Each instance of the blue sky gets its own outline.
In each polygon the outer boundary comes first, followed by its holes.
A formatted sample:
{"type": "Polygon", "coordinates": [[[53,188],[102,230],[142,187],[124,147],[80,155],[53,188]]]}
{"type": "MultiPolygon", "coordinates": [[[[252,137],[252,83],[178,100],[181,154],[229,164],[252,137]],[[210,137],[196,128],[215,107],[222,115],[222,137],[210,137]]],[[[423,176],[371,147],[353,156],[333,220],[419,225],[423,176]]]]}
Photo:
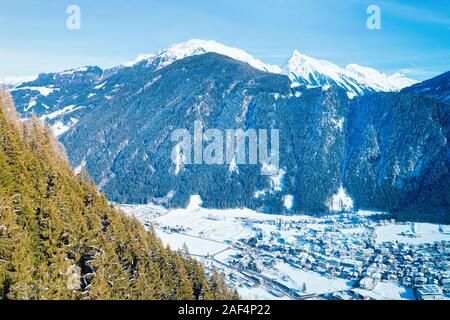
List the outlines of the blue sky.
{"type": "Polygon", "coordinates": [[[398,1],[358,0],[216,0],[130,0],[126,1],[82,0],[27,0],[0,0],[0,76],[20,76],[36,74],[40,72],[58,71],[85,65],[113,66],[135,58],[139,53],[149,53],[192,38],[212,39],[231,46],[242,48],[265,62],[284,65],[294,49],[314,57],[326,59],[343,66],[352,63],[373,67],[388,73],[399,71],[418,80],[429,78],[450,69],[450,0],[417,1],[413,0],[398,1]],[[381,9],[382,30],[370,30],[366,27],[367,7],[376,3],[381,9]],[[67,7],[73,3],[81,8],[81,30],[70,30],[66,29],[67,7]]]}

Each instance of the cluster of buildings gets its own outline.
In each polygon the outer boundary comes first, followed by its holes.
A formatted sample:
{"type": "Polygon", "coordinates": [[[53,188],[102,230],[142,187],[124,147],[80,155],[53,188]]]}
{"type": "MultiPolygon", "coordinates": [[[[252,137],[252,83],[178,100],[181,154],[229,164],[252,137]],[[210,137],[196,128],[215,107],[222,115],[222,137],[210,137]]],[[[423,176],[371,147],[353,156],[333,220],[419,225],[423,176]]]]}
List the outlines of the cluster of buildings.
{"type": "Polygon", "coordinates": [[[158,227],[158,228],[166,233],[184,233],[190,230],[190,228],[186,228],[186,227],[181,225],[171,226],[163,225],[158,223],[154,225],[158,227]]]}
{"type": "MultiPolygon", "coordinates": [[[[288,263],[291,267],[307,271],[313,271],[329,278],[343,278],[353,282],[355,286],[367,290],[373,290],[379,282],[390,282],[406,287],[414,288],[417,299],[442,299],[449,293],[450,263],[450,241],[443,241],[431,243],[411,244],[400,242],[377,242],[375,229],[381,226],[398,223],[394,220],[375,221],[356,214],[344,214],[337,216],[331,216],[324,219],[305,218],[296,220],[265,220],[246,218],[239,218],[245,226],[254,230],[254,236],[237,241],[232,244],[240,253],[230,258],[228,262],[231,267],[258,272],[272,268],[279,260],[288,263]]],[[[414,227],[412,223],[411,230],[404,234],[405,237],[415,237],[414,227]]]]}

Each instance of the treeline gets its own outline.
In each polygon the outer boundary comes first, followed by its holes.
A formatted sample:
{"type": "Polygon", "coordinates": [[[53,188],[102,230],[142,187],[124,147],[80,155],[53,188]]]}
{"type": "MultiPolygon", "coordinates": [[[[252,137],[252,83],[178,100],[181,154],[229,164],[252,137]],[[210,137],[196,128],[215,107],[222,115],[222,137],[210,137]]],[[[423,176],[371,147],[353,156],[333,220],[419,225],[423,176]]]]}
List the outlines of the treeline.
{"type": "Polygon", "coordinates": [[[95,186],[86,177],[73,175],[62,147],[53,137],[48,127],[43,127],[39,119],[35,117],[25,123],[19,120],[10,96],[2,91],[0,97],[0,299],[238,299],[238,294],[227,287],[222,276],[215,270],[208,277],[201,264],[185,254],[165,248],[153,231],[146,231],[137,220],[127,217],[108,203],[104,195],[98,193],[95,186]]]}

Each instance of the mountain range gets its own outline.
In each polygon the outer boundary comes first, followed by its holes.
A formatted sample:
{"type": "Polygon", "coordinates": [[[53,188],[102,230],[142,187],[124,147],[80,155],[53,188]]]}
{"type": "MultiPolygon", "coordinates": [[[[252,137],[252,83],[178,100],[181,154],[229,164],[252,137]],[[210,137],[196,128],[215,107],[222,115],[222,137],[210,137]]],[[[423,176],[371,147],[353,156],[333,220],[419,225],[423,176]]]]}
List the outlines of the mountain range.
{"type": "Polygon", "coordinates": [[[206,207],[250,207],[264,212],[303,213],[339,212],[359,208],[377,209],[428,220],[449,220],[450,194],[448,189],[450,153],[448,144],[450,124],[446,91],[439,78],[421,84],[397,74],[387,75],[373,69],[352,64],[342,68],[329,62],[312,58],[295,52],[284,68],[266,64],[241,50],[210,41],[190,40],[154,54],[142,55],[135,60],[107,70],[96,67],[85,67],[57,73],[40,74],[36,80],[20,84],[11,91],[20,113],[26,118],[34,114],[50,124],[67,149],[70,160],[78,172],[84,166],[111,201],[137,203],[153,201],[169,206],[185,206],[191,194],[200,194],[206,207]],[[260,167],[248,165],[228,166],[183,165],[178,171],[170,160],[173,146],[169,136],[175,128],[185,128],[192,131],[194,120],[201,120],[206,128],[280,129],[280,170],[273,176],[260,176],[260,167]]]}
{"type": "MultiPolygon", "coordinates": [[[[105,70],[90,66],[73,69],[57,73],[41,74],[35,80],[30,80],[31,77],[9,78],[3,80],[4,85],[11,89],[24,91],[20,96],[27,96],[29,102],[21,111],[27,114],[34,112],[38,114],[49,113],[49,104],[54,106],[55,102],[47,104],[43,97],[48,97],[51,93],[54,100],[59,97],[56,91],[68,89],[74,89],[74,84],[97,82],[125,69],[143,65],[150,70],[158,70],[165,67],[178,60],[193,56],[211,52],[221,54],[242,62],[246,63],[255,68],[267,72],[286,75],[290,77],[293,87],[303,85],[310,87],[333,85],[344,89],[350,98],[370,92],[389,91],[398,91],[419,82],[405,77],[398,73],[387,75],[374,69],[354,64],[350,64],[343,68],[325,60],[314,59],[295,50],[284,69],[275,65],[266,64],[240,49],[229,47],[214,41],[193,39],[186,42],[173,45],[167,49],[159,51],[153,54],[142,54],[135,59],[113,68],[105,70]],[[70,88],[66,88],[68,83],[70,88]]],[[[72,92],[62,92],[64,96],[72,92]]]]}

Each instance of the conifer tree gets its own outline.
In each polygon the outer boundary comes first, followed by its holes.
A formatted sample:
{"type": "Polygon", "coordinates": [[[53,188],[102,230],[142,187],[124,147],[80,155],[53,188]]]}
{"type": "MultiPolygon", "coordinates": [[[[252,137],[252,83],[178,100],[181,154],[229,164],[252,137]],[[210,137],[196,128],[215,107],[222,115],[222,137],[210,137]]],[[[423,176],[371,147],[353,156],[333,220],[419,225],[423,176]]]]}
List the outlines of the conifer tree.
{"type": "Polygon", "coordinates": [[[41,120],[34,116],[28,121],[20,122],[8,94],[0,91],[0,299],[229,299],[235,297],[234,293],[229,291],[216,274],[209,281],[201,264],[187,255],[165,248],[152,229],[147,232],[137,220],[128,217],[109,204],[104,195],[99,194],[92,181],[84,176],[74,176],[61,147],[48,127],[42,125],[41,120]]]}

